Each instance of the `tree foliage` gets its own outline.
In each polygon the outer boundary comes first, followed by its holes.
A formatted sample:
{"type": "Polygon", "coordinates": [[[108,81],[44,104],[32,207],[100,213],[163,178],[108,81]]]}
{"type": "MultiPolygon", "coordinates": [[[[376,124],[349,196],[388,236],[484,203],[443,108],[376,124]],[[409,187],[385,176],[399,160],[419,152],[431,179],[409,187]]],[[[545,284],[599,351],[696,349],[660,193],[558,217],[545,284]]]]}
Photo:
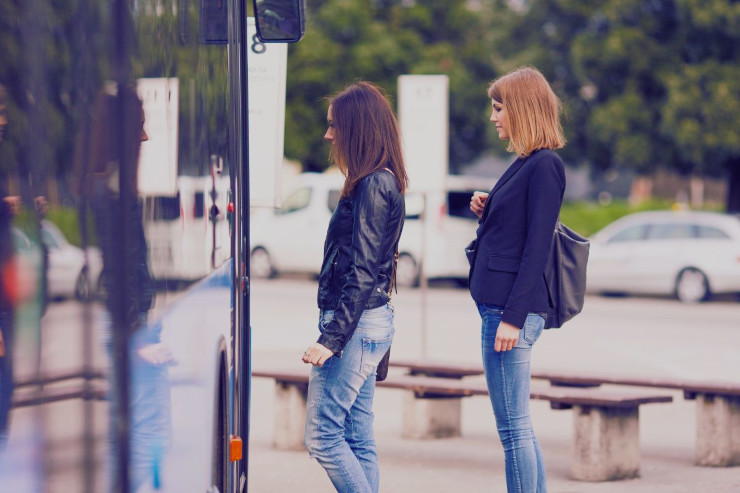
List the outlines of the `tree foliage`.
{"type": "MultiPolygon", "coordinates": [[[[687,173],[721,176],[729,170],[740,192],[740,4],[736,0],[358,0],[307,0],[307,27],[305,40],[289,48],[285,154],[304,163],[304,169],[319,170],[328,165],[323,137],[327,98],[358,78],[377,82],[395,101],[398,76],[405,74],[447,74],[450,79],[450,168],[455,171],[491,149],[502,150],[488,123],[487,84],[497,76],[520,65],[534,65],[543,71],[565,103],[568,144],[562,153],[570,163],[586,163],[597,169],[626,168],[646,173],[659,165],[687,173]]],[[[93,96],[108,76],[109,2],[102,0],[7,0],[0,3],[0,80],[10,92],[8,137],[0,148],[0,168],[4,173],[34,170],[37,175],[66,173],[72,162],[74,134],[89,114],[93,96]]],[[[224,47],[197,46],[196,37],[183,39],[183,14],[192,31],[198,24],[198,3],[173,0],[138,0],[131,2],[136,41],[132,63],[134,77],[180,77],[180,143],[182,166],[197,170],[211,153],[226,154],[227,62],[224,47]],[[188,13],[177,11],[184,4],[190,5],[188,13]]]]}
{"type": "Polygon", "coordinates": [[[740,2],[733,0],[604,0],[589,2],[574,0],[529,0],[518,12],[509,8],[506,20],[498,24],[497,37],[505,41],[497,45],[503,60],[535,64],[544,71],[566,102],[570,143],[568,153],[577,155],[597,168],[623,167],[647,173],[659,165],[682,172],[717,176],[736,164],[740,155],[740,70],[740,2]]]}
{"type": "Polygon", "coordinates": [[[395,101],[398,76],[405,74],[447,74],[450,79],[450,160],[453,168],[474,159],[486,147],[486,84],[492,77],[484,45],[479,42],[486,29],[483,17],[463,0],[439,0],[420,2],[388,0],[309,0],[307,4],[308,22],[304,41],[290,48],[289,57],[285,149],[288,156],[302,161],[306,169],[319,170],[328,166],[327,153],[322,140],[327,104],[323,99],[339,91],[346,85],[360,79],[375,82],[384,88],[395,101]]]}

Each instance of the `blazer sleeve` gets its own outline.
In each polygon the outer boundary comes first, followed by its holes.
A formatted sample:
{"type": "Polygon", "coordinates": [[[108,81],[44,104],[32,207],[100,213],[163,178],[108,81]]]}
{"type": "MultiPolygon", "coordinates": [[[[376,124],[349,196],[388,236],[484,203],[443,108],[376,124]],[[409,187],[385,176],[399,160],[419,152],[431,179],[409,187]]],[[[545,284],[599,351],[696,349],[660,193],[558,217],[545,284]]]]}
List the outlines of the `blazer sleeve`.
{"type": "Polygon", "coordinates": [[[548,259],[555,227],[557,222],[565,188],[565,175],[563,163],[555,153],[548,153],[536,162],[529,179],[526,212],[526,236],[519,271],[504,309],[502,320],[520,328],[524,325],[529,309],[530,300],[535,297],[538,289],[543,282],[543,275],[548,259]]]}
{"type": "Polygon", "coordinates": [[[376,175],[370,175],[359,182],[354,192],[352,244],[350,254],[350,268],[333,318],[317,341],[339,356],[341,352],[354,333],[361,315],[374,288],[380,267],[382,245],[390,212],[390,196],[376,175]]]}

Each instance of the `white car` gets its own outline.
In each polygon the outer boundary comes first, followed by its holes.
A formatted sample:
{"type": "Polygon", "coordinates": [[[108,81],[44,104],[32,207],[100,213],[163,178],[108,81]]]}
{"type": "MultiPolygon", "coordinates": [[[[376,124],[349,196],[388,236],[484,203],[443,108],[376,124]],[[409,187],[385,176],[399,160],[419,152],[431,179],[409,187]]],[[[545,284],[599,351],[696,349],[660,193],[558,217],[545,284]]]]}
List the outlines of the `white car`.
{"type": "Polygon", "coordinates": [[[587,289],[593,293],[615,293],[672,295],[685,302],[698,302],[708,299],[712,294],[740,292],[740,217],[718,213],[678,211],[656,211],[636,213],[626,216],[607,226],[591,238],[591,248],[588,266],[587,289]]]}
{"type": "Polygon", "coordinates": [[[42,240],[48,251],[47,291],[50,299],[75,297],[80,300],[87,300],[92,298],[97,291],[100,274],[102,270],[102,258],[99,250],[94,247],[87,248],[87,264],[85,260],[85,252],[80,248],[70,244],[59,228],[48,220],[42,220],[41,225],[42,240]]]}
{"type": "MultiPolygon", "coordinates": [[[[299,176],[278,210],[252,210],[250,220],[251,256],[251,276],[258,278],[272,277],[280,273],[297,272],[318,275],[321,266],[325,236],[330,218],[339,201],[341,187],[344,180],[342,175],[329,173],[304,173],[299,176]]],[[[428,193],[409,192],[406,197],[406,219],[399,245],[399,258],[397,281],[399,286],[417,286],[422,272],[428,278],[455,278],[465,283],[468,276],[468,264],[463,249],[475,235],[478,220],[467,207],[474,190],[490,190],[496,180],[459,176],[448,176],[446,192],[428,193]]]]}

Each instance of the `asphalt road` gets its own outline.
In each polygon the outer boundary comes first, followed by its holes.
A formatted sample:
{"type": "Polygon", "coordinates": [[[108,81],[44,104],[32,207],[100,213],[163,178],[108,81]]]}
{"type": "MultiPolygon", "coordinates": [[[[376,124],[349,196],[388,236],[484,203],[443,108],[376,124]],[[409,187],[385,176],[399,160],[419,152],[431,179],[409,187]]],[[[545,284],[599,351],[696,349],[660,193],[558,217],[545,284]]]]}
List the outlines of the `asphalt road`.
{"type": "MultiPolygon", "coordinates": [[[[730,299],[698,305],[684,305],[669,299],[588,297],[584,312],[563,328],[546,332],[534,347],[533,366],[541,370],[597,370],[632,374],[740,380],[740,303],[730,299]]],[[[532,402],[533,420],[547,461],[550,493],[683,492],[740,492],[740,468],[702,468],[693,466],[695,404],[674,392],[674,403],[645,406],[641,409],[642,474],[637,480],[602,483],[581,483],[568,479],[571,450],[572,412],[551,410],[545,402],[532,402]]],[[[376,430],[381,463],[381,490],[385,493],[467,491],[504,492],[503,455],[496,434],[490,405],[484,397],[463,400],[462,438],[418,441],[400,439],[402,392],[382,388],[375,394],[376,430]]],[[[478,314],[466,290],[438,284],[430,289],[404,289],[394,296],[397,329],[392,354],[400,359],[424,357],[480,363],[478,314]]],[[[300,354],[317,336],[316,282],[305,279],[279,279],[252,283],[252,354],[255,365],[270,362],[301,367],[300,354]]],[[[322,469],[304,451],[282,452],[272,447],[273,385],[269,380],[254,379],[252,391],[249,493],[324,492],[333,491],[322,469]]],[[[33,461],[32,448],[5,466],[29,468],[16,476],[25,478],[44,477],[40,484],[22,483],[11,491],[81,491],[83,449],[78,430],[85,428],[83,402],[66,402],[49,407],[40,421],[45,423],[44,462],[33,461]]],[[[49,370],[75,367],[81,359],[82,305],[69,301],[51,303],[43,321],[42,367],[49,370]]],[[[37,418],[31,410],[20,411],[13,420],[14,434],[31,442],[38,437],[37,418]]],[[[98,465],[104,455],[106,403],[93,404],[95,449],[98,465]]],[[[90,315],[93,327],[94,366],[104,364],[99,349],[100,306],[93,305],[90,315]]],[[[34,358],[18,362],[19,373],[32,373],[34,358]]],[[[156,312],[177,296],[177,292],[160,295],[156,312]]],[[[19,345],[33,345],[32,336],[20,335],[19,345]]],[[[104,478],[95,473],[94,482],[100,486],[104,478]]]]}
{"type": "MultiPolygon", "coordinates": [[[[628,373],[683,377],[730,379],[740,379],[740,302],[728,300],[688,305],[668,298],[612,298],[589,296],[582,313],[560,329],[547,331],[536,344],[532,365],[537,369],[570,370],[615,370],[628,373]]],[[[448,287],[433,287],[428,289],[405,289],[394,295],[396,333],[393,345],[393,354],[405,358],[429,357],[435,359],[480,362],[480,318],[467,290],[448,287]]],[[[317,337],[316,284],[308,280],[279,280],[255,281],[252,286],[253,350],[257,358],[261,353],[294,353],[298,359],[307,345],[317,337]]]]}
{"type": "MultiPolygon", "coordinates": [[[[689,306],[667,298],[608,298],[588,297],[584,312],[561,329],[546,332],[534,347],[532,367],[542,370],[582,370],[737,381],[740,377],[740,303],[731,299],[689,306]]],[[[533,419],[548,467],[550,493],[683,492],[740,492],[740,468],[701,468],[693,465],[695,422],[694,401],[685,401],[680,393],[674,393],[674,403],[642,406],[640,424],[642,462],[640,479],[601,483],[579,483],[569,479],[573,419],[571,411],[552,411],[546,402],[532,401],[533,419]]],[[[418,441],[400,439],[402,392],[379,388],[375,399],[376,432],[381,464],[381,492],[505,492],[502,451],[496,435],[490,404],[484,397],[463,400],[462,438],[418,441]]],[[[480,363],[480,319],[466,289],[438,286],[426,290],[408,289],[394,295],[396,333],[392,354],[399,358],[429,358],[480,363]]],[[[316,283],[308,280],[280,279],[255,282],[252,286],[253,357],[255,365],[278,362],[298,367],[302,351],[317,335],[316,283]]],[[[321,467],[303,451],[277,451],[272,445],[273,407],[273,383],[267,380],[254,379],[252,396],[249,488],[250,493],[299,491],[308,493],[333,491],[321,467]]]]}

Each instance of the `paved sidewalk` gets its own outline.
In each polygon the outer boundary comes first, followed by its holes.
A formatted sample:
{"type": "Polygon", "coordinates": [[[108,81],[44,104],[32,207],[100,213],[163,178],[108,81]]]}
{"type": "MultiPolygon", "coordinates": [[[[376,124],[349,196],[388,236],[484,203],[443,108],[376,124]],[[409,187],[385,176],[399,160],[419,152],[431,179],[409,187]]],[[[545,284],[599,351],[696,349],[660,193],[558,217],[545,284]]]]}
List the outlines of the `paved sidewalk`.
{"type": "MultiPolygon", "coordinates": [[[[680,393],[676,393],[672,404],[654,404],[641,407],[640,429],[642,458],[641,477],[633,480],[596,483],[587,483],[569,480],[569,471],[572,448],[572,410],[551,410],[546,402],[532,401],[533,420],[548,468],[549,493],[683,493],[740,493],[740,468],[706,468],[693,466],[694,422],[694,401],[684,401],[680,393]]],[[[463,400],[462,438],[422,441],[401,439],[400,434],[401,422],[402,390],[378,389],[375,402],[376,434],[381,464],[381,493],[505,492],[503,453],[496,434],[489,402],[483,396],[463,400]]],[[[277,451],[272,445],[274,382],[266,379],[254,379],[250,447],[250,493],[276,493],[289,492],[316,493],[334,491],[323,469],[303,451],[277,451]]]]}

